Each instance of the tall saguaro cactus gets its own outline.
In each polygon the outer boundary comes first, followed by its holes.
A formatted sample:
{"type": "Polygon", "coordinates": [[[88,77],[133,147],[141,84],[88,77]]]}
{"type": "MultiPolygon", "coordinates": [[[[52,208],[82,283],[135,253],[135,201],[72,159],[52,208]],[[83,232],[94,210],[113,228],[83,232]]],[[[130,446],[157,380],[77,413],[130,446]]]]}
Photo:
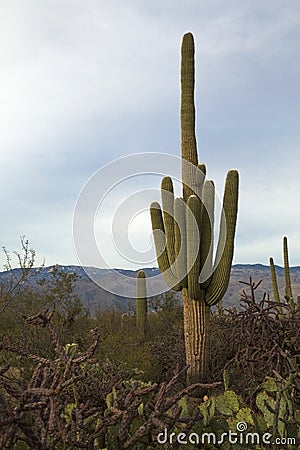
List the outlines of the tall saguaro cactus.
{"type": "Polygon", "coordinates": [[[164,177],[161,184],[162,209],[158,202],[153,202],[150,209],[157,257],[160,270],[170,288],[182,292],[184,312],[184,326],[186,361],[189,366],[188,373],[188,382],[204,381],[207,376],[209,357],[210,316],[210,307],[218,303],[226,292],[228,286],[233,255],[238,201],[238,173],[235,169],[228,172],[225,186],[219,236],[215,258],[213,262],[214,206],[215,189],[213,181],[206,179],[206,168],[204,164],[198,164],[197,146],[195,132],[194,77],[194,41],[192,33],[184,34],[182,45],[181,74],[181,133],[183,198],[175,198],[171,177],[164,177]]]}
{"type": "Polygon", "coordinates": [[[147,327],[147,298],[146,279],[144,271],[140,270],[137,275],[136,288],[136,322],[137,328],[141,336],[143,337],[146,335],[147,327]]]}

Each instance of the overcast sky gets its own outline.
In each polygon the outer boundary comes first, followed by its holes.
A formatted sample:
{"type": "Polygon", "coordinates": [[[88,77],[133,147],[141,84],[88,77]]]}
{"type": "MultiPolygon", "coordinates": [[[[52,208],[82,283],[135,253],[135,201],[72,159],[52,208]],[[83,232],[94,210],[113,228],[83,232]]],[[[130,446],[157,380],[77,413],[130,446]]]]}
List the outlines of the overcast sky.
{"type": "MultiPolygon", "coordinates": [[[[1,245],[10,250],[19,249],[19,236],[25,235],[37,253],[37,264],[45,258],[46,264],[80,264],[73,245],[72,226],[74,209],[81,190],[93,174],[116,159],[137,153],[152,152],[180,156],[179,102],[180,98],[180,48],[182,36],[187,31],[193,32],[196,44],[196,90],[198,157],[207,164],[209,177],[215,180],[218,191],[221,197],[227,169],[236,168],[240,171],[240,202],[234,263],[267,263],[271,255],[277,264],[282,264],[282,236],[288,235],[291,264],[300,266],[300,151],[300,2],[296,0],[168,0],[164,1],[78,0],[1,0],[0,5],[0,48],[1,70],[0,97],[0,171],[1,245]]],[[[156,265],[154,261],[136,258],[135,263],[117,248],[116,237],[123,226],[122,215],[118,213],[118,205],[137,192],[147,188],[146,202],[150,202],[149,189],[153,188],[153,201],[157,198],[161,173],[168,173],[168,167],[161,167],[158,159],[157,176],[136,177],[110,190],[95,218],[96,241],[112,266],[134,268],[145,265],[156,265]],[[111,239],[112,228],[117,234],[111,239]]],[[[149,251],[151,243],[150,217],[144,202],[138,200],[139,210],[134,213],[126,234],[134,247],[141,252],[149,251]]],[[[96,264],[91,256],[90,265],[96,264]]]]}

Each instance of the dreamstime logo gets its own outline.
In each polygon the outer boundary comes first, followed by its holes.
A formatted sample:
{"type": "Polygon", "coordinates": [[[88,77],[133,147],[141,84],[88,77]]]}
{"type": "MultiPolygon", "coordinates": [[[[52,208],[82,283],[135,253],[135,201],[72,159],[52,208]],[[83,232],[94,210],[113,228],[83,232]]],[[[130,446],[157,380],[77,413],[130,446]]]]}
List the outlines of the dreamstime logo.
{"type": "Polygon", "coordinates": [[[247,424],[244,422],[238,422],[236,427],[237,429],[237,431],[242,432],[246,431],[247,429],[247,424]]]}
{"type": "MultiPolygon", "coordinates": [[[[192,179],[200,179],[204,175],[198,168],[176,156],[163,153],[141,153],[131,155],[115,160],[96,171],[83,187],[76,202],[73,219],[73,240],[78,259],[87,274],[93,281],[104,289],[114,294],[134,298],[135,294],[135,283],[132,283],[132,277],[126,274],[126,270],[120,271],[113,267],[133,267],[137,269],[157,266],[150,219],[150,204],[154,201],[161,203],[160,199],[161,195],[160,182],[163,176],[170,176],[174,182],[175,190],[175,196],[181,196],[181,170],[186,170],[192,179]],[[114,270],[114,284],[95,269],[94,267],[114,270]],[[148,248],[145,247],[145,233],[148,233],[148,248]]],[[[161,282],[161,275],[147,277],[147,292],[149,296],[161,294],[166,290],[165,284],[161,282]]],[[[225,244],[226,234],[226,222],[224,213],[218,200],[222,226],[220,242],[218,244],[218,258],[220,258],[225,244]]],[[[196,219],[192,213],[182,200],[186,218],[191,223],[195,222],[194,230],[198,230],[196,219]]],[[[211,275],[211,269],[204,264],[203,271],[199,275],[202,282],[211,275]]],[[[197,252],[190,258],[186,269],[187,273],[194,264],[197,252]]],[[[195,237],[195,248],[199,248],[200,237],[199,233],[195,237]]],[[[166,243],[165,237],[161,236],[162,252],[166,243]]],[[[182,259],[183,246],[181,246],[178,256],[178,260],[182,259]]],[[[176,220],[173,210],[167,210],[168,214],[176,220]]],[[[200,198],[208,212],[209,209],[205,199],[200,198]]],[[[181,236],[186,232],[178,222],[181,236]]],[[[158,229],[155,233],[162,233],[158,229]]],[[[213,225],[213,216],[210,220],[213,225]]]]}

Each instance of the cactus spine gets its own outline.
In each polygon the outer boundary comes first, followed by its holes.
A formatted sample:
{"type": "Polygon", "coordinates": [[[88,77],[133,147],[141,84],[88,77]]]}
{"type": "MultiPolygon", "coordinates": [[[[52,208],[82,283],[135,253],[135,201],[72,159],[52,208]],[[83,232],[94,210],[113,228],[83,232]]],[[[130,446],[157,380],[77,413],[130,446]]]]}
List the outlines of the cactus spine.
{"type": "Polygon", "coordinates": [[[147,330],[147,298],[146,279],[144,271],[140,270],[137,275],[136,290],[136,322],[137,328],[141,336],[145,337],[147,330]]]}
{"type": "Polygon", "coordinates": [[[168,177],[163,178],[161,185],[162,207],[156,202],[152,202],[150,210],[158,264],[165,280],[170,288],[182,292],[184,312],[184,325],[186,361],[189,366],[188,375],[188,382],[202,381],[207,377],[209,352],[210,306],[217,304],[223,298],[228,286],[233,255],[238,199],[238,172],[234,170],[228,171],[223,200],[223,212],[221,216],[220,231],[215,260],[213,263],[214,202],[215,192],[214,183],[210,180],[206,180],[206,168],[204,164],[198,164],[197,146],[195,132],[194,77],[194,40],[191,32],[183,36],[181,55],[181,130],[183,198],[174,198],[172,179],[168,177]]]}

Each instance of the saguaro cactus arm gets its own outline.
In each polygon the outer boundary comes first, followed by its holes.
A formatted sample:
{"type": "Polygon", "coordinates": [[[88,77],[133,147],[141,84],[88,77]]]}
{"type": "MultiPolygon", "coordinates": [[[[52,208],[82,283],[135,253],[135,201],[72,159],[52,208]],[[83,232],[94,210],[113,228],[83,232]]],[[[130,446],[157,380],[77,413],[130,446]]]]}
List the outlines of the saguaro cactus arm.
{"type": "Polygon", "coordinates": [[[186,227],[186,206],[182,198],[176,198],[174,202],[174,224],[175,246],[175,252],[176,258],[175,262],[177,278],[180,288],[187,288],[187,250],[186,227]]]}
{"type": "Polygon", "coordinates": [[[201,232],[200,263],[201,271],[199,280],[202,289],[206,289],[210,285],[211,276],[213,272],[213,259],[214,237],[214,219],[215,197],[215,189],[214,184],[212,180],[206,180],[204,184],[202,195],[202,215],[201,232]]]}
{"type": "Polygon", "coordinates": [[[164,226],[165,230],[166,242],[168,256],[170,267],[174,264],[176,258],[175,255],[175,245],[174,222],[174,193],[172,179],[169,177],[163,177],[161,184],[162,208],[163,212],[164,226]]]}
{"type": "MultiPolygon", "coordinates": [[[[178,279],[172,271],[170,260],[167,249],[166,238],[166,232],[163,217],[162,211],[160,206],[158,202],[153,202],[150,207],[150,210],[152,225],[154,240],[156,251],[157,259],[159,267],[164,279],[169,287],[174,290],[177,291],[181,289],[181,287],[178,283],[178,279]]],[[[173,263],[173,271],[175,267],[173,263]]]]}
{"type": "Polygon", "coordinates": [[[187,214],[187,256],[188,278],[188,297],[195,299],[200,299],[201,295],[200,285],[199,281],[200,267],[200,249],[199,251],[200,239],[201,203],[199,198],[195,195],[191,195],[188,200],[188,204],[187,205],[191,213],[187,214]]]}
{"type": "Polygon", "coordinates": [[[223,200],[223,211],[221,218],[218,246],[217,248],[214,271],[211,282],[207,289],[205,300],[208,305],[213,305],[222,299],[227,289],[229,281],[234,249],[234,241],[236,225],[238,205],[238,192],[239,178],[237,170],[230,170],[227,175],[223,200]]]}

